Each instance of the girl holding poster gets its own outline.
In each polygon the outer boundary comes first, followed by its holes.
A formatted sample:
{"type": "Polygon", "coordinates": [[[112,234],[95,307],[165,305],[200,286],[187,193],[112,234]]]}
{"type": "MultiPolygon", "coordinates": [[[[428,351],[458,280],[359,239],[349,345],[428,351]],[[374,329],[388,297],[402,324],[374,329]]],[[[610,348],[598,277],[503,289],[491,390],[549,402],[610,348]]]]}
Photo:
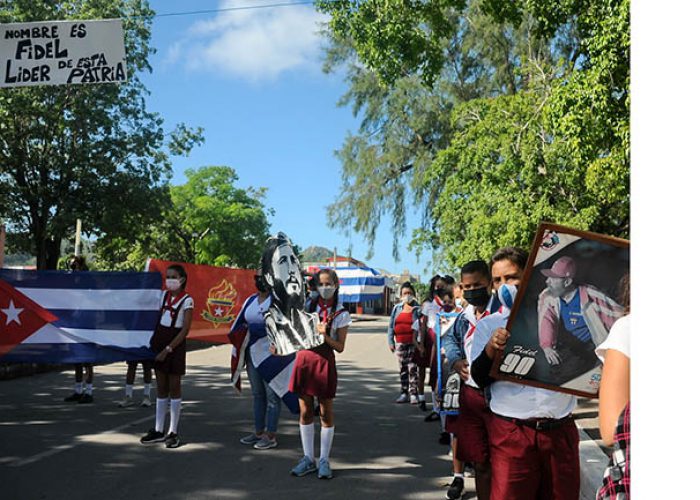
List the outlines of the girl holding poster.
{"type": "Polygon", "coordinates": [[[339,280],[335,271],[331,269],[323,269],[319,272],[318,285],[319,298],[311,309],[319,316],[318,331],[323,337],[325,343],[311,349],[302,350],[297,353],[294,369],[290,382],[289,390],[299,395],[300,411],[300,433],[304,455],[297,465],[291,470],[291,475],[302,476],[317,471],[320,479],[332,479],[332,471],[328,461],[334,434],[333,403],[336,393],[337,375],[334,351],[343,352],[348,329],[351,322],[350,315],[338,301],[339,280]],[[314,397],[318,398],[320,405],[321,431],[321,440],[320,458],[317,466],[315,461],[314,446],[314,397]]]}

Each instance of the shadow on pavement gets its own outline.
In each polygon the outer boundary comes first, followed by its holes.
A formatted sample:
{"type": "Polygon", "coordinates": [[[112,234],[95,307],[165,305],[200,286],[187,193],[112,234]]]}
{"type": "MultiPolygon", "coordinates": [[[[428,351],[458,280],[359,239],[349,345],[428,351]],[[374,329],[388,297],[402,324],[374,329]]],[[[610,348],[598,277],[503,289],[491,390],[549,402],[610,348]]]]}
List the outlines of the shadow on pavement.
{"type": "MultiPolygon", "coordinates": [[[[355,360],[338,359],[339,389],[335,404],[336,432],[331,457],[335,478],[325,482],[312,475],[301,478],[290,477],[289,470],[301,456],[297,418],[284,409],[279,422],[279,448],[261,451],[239,444],[240,437],[252,430],[252,400],[246,379],[243,396],[235,397],[229,382],[228,351],[223,349],[224,354],[204,353],[208,361],[190,366],[183,382],[184,403],[180,426],[183,447],[169,451],[161,445],[142,446],[137,438],[151,426],[155,408],[118,408],[116,402],[121,399],[126,366],[120,363],[96,368],[95,403],[88,406],[62,402],[72,389],[72,372],[51,373],[0,383],[0,482],[3,486],[3,498],[42,499],[111,498],[229,498],[233,499],[296,498],[378,498],[407,499],[445,497],[441,488],[452,470],[446,447],[438,444],[439,424],[423,422],[424,413],[415,406],[393,404],[398,388],[398,375],[394,362],[384,369],[368,368],[355,360]]],[[[140,367],[134,395],[140,401],[141,377],[140,367]]],[[[319,434],[317,426],[315,449],[319,452],[319,434]]]]}

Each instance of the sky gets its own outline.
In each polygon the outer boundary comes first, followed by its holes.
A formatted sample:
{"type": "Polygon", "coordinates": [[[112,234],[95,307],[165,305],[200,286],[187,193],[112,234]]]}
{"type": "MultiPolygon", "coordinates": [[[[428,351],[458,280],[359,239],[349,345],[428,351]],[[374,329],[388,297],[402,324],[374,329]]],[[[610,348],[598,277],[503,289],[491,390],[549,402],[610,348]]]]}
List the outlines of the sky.
{"type": "MultiPolygon", "coordinates": [[[[270,219],[272,232],[285,231],[301,249],[312,245],[336,248],[338,252],[364,261],[369,247],[360,234],[346,235],[327,226],[326,207],[333,203],[341,188],[342,165],[333,153],[341,147],[345,137],[358,128],[359,120],[348,107],[338,107],[337,103],[347,88],[342,74],[324,74],[322,70],[322,49],[324,42],[318,28],[325,18],[309,5],[179,16],[155,17],[152,28],[152,45],[157,51],[151,59],[152,73],[141,76],[150,91],[149,108],[164,117],[166,130],[172,130],[178,122],[204,128],[205,143],[186,157],[173,158],[174,184],[184,183],[186,169],[209,165],[227,165],[236,169],[240,187],[264,187],[268,189],[266,202],[276,212],[270,219]]],[[[419,259],[407,250],[411,229],[418,226],[419,218],[413,213],[409,218],[408,236],[401,240],[399,262],[392,258],[392,227],[383,222],[377,234],[374,255],[366,264],[395,273],[408,269],[424,279],[433,272],[427,255],[419,259]]],[[[158,15],[285,2],[273,0],[152,0],[151,5],[158,15]]]]}

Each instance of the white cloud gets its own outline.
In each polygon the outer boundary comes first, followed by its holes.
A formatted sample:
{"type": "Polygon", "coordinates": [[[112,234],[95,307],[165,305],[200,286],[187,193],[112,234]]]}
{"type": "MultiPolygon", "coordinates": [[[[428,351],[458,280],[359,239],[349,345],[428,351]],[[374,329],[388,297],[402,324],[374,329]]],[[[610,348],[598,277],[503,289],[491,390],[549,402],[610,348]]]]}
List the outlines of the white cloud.
{"type": "MultiPolygon", "coordinates": [[[[320,68],[320,51],[322,40],[319,31],[326,17],[315,11],[312,5],[296,6],[221,12],[213,19],[194,23],[182,40],[169,47],[165,61],[166,65],[182,60],[188,69],[222,74],[251,81],[273,80],[284,71],[301,68],[320,68]]],[[[244,3],[232,0],[222,0],[218,8],[224,9],[244,5],[263,5],[273,3],[273,0],[250,0],[244,3]]]]}

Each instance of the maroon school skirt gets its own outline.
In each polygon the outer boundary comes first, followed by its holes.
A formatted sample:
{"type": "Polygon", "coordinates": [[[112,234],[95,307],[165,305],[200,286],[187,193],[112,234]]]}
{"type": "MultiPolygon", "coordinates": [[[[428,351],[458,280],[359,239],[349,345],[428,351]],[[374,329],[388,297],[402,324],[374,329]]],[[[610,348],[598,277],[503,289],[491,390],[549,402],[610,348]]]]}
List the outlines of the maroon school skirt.
{"type": "MultiPolygon", "coordinates": [[[[170,353],[165,357],[164,361],[154,361],[153,365],[156,371],[160,371],[164,373],[179,375],[184,375],[186,371],[186,342],[183,341],[170,353]]],[[[166,327],[159,324],[150,340],[150,348],[157,356],[177,335],[182,328],[166,327]]]]}
{"type": "Polygon", "coordinates": [[[431,355],[432,347],[435,342],[435,334],[433,330],[429,329],[426,337],[424,343],[425,352],[421,355],[417,348],[415,351],[415,361],[418,367],[423,368],[427,368],[431,366],[431,355]]]}
{"type": "Polygon", "coordinates": [[[294,367],[289,386],[289,391],[301,396],[314,396],[321,399],[331,399],[335,397],[337,385],[337,374],[334,351],[329,345],[325,343],[314,348],[297,352],[294,367]]]}

